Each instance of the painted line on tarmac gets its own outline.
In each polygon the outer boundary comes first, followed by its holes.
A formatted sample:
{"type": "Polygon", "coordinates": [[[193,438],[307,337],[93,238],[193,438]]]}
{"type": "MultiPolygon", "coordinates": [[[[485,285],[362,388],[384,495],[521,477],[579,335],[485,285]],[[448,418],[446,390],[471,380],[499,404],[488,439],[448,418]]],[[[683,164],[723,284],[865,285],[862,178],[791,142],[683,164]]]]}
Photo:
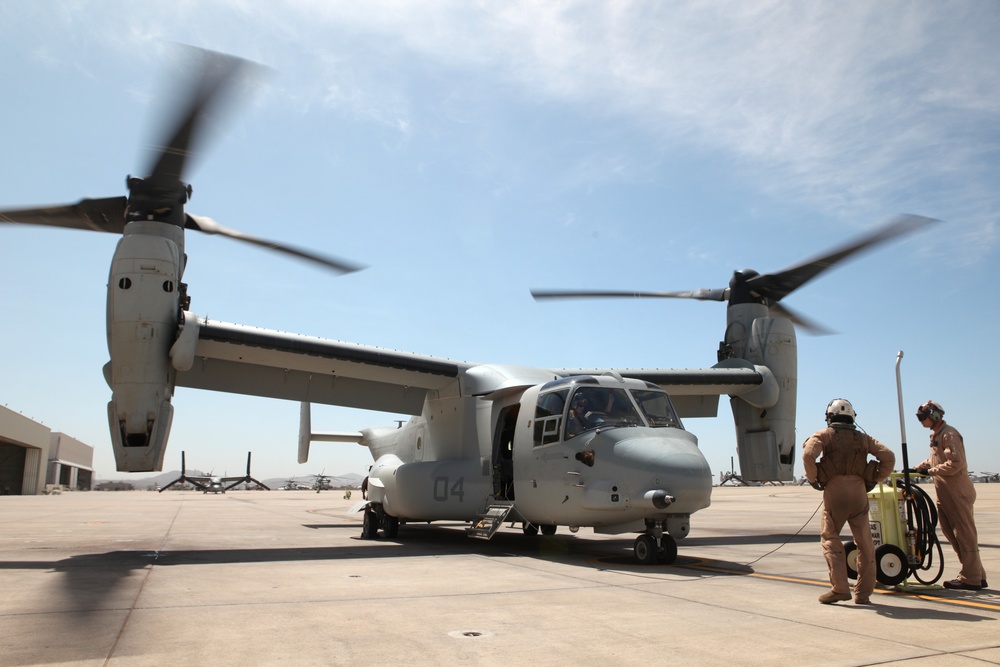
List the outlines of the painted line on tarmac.
{"type": "MultiPolygon", "coordinates": [[[[672,565],[676,567],[724,575],[753,577],[762,579],[822,587],[829,587],[829,581],[752,572],[748,566],[726,567],[714,564],[718,562],[711,559],[688,556],[682,556],[672,565]]],[[[873,594],[913,598],[935,603],[1000,612],[1000,603],[970,599],[941,597],[920,592],[896,589],[888,590],[875,588],[873,594]]],[[[638,565],[633,559],[625,557],[600,557],[590,561],[601,564],[626,565],[634,565],[638,568],[646,568],[647,566],[638,565]]],[[[941,587],[932,590],[944,591],[941,587]]]]}
{"type": "Polygon", "coordinates": [[[923,594],[912,593],[905,591],[892,590],[890,591],[875,591],[884,595],[915,598],[927,601],[994,611],[1000,611],[1000,603],[991,603],[968,599],[948,598],[944,598],[923,594]]]}

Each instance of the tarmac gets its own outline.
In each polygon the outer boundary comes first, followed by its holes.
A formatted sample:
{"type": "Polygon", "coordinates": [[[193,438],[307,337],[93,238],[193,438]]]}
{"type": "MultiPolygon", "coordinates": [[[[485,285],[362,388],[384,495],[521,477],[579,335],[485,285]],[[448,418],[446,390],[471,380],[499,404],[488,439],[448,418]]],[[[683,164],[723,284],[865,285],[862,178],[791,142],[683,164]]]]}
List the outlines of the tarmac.
{"type": "MultiPolygon", "coordinates": [[[[345,499],[343,491],[232,491],[222,496],[190,491],[76,492],[59,495],[0,497],[0,662],[1,666],[237,664],[342,665],[356,664],[513,665],[917,665],[952,666],[1000,664],[1000,484],[977,484],[976,510],[983,561],[994,589],[972,592],[919,587],[878,588],[870,605],[818,604],[817,597],[830,588],[818,538],[821,495],[807,486],[720,487],[714,490],[712,507],[693,515],[691,536],[679,542],[679,557],[673,565],[641,566],[632,559],[633,535],[607,536],[560,527],[556,535],[530,537],[508,524],[490,541],[469,539],[460,523],[405,524],[396,540],[360,540],[361,515],[348,513],[361,494],[345,499]]],[[[943,580],[955,577],[959,563],[945,541],[943,580]]]]}

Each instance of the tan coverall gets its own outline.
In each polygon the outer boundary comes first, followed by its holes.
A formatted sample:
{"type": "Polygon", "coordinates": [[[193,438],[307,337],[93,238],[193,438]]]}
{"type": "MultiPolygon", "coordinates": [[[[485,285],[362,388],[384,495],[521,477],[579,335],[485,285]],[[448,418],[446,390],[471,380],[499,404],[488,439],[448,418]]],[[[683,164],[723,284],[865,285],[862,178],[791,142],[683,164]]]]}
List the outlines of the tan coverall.
{"type": "Polygon", "coordinates": [[[961,564],[958,578],[965,583],[978,586],[986,579],[979,552],[977,529],[974,520],[974,504],[976,497],[976,490],[969,476],[963,438],[957,430],[942,420],[935,425],[930,435],[931,456],[916,467],[927,469],[933,480],[936,493],[939,524],[942,532],[955,551],[961,564]]]}
{"type": "Polygon", "coordinates": [[[845,523],[849,524],[858,552],[857,572],[858,578],[854,593],[855,600],[867,601],[874,589],[876,581],[874,546],[868,514],[869,505],[864,474],[869,455],[875,456],[879,465],[874,481],[887,477],[895,465],[895,457],[892,451],[875,439],[856,430],[853,425],[837,423],[813,434],[803,445],[803,465],[809,483],[817,481],[817,475],[827,479],[823,493],[824,508],[822,517],[821,544],[828,566],[832,592],[850,596],[845,550],[839,535],[845,523]],[[822,455],[822,459],[818,467],[816,459],[822,455]]]}

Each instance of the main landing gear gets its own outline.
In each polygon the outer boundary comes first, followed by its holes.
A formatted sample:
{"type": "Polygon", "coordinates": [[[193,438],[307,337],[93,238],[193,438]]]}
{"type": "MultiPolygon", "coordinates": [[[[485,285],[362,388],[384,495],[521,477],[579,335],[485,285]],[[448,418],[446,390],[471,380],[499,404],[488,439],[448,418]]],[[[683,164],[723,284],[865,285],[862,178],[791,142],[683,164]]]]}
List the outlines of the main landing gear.
{"type": "Polygon", "coordinates": [[[536,536],[541,531],[542,535],[547,536],[554,535],[557,531],[557,526],[549,524],[536,525],[526,522],[522,522],[522,532],[528,536],[536,536]]]}
{"type": "Polygon", "coordinates": [[[646,565],[659,564],[673,564],[676,560],[678,553],[678,549],[676,541],[673,537],[664,531],[662,523],[648,521],[645,533],[637,537],[633,546],[635,556],[639,563],[646,565]]]}
{"type": "Polygon", "coordinates": [[[395,539],[398,535],[400,522],[398,517],[392,516],[385,513],[381,504],[377,503],[372,503],[365,507],[361,539],[378,539],[378,530],[382,530],[384,537],[388,539],[395,539]]]}

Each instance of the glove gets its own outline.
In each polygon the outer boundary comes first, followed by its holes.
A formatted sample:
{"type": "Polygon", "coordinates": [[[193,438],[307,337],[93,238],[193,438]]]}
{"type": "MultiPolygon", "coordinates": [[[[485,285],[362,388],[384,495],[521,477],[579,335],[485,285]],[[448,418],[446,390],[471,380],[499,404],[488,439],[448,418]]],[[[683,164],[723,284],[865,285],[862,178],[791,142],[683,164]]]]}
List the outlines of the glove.
{"type": "Polygon", "coordinates": [[[929,476],[929,468],[927,467],[920,467],[915,470],[916,473],[920,475],[929,476]]]}
{"type": "Polygon", "coordinates": [[[877,481],[868,481],[870,482],[866,482],[865,486],[867,492],[871,492],[876,487],[877,483],[877,481]]]}
{"type": "Polygon", "coordinates": [[[811,481],[810,484],[815,490],[822,491],[826,488],[817,481],[811,481]]]}

